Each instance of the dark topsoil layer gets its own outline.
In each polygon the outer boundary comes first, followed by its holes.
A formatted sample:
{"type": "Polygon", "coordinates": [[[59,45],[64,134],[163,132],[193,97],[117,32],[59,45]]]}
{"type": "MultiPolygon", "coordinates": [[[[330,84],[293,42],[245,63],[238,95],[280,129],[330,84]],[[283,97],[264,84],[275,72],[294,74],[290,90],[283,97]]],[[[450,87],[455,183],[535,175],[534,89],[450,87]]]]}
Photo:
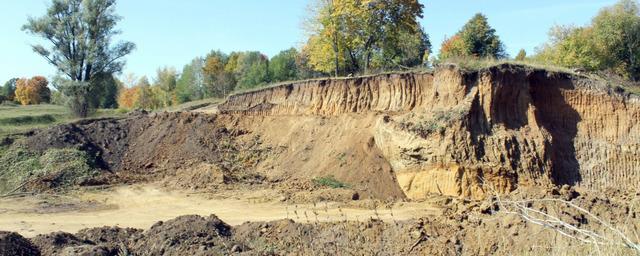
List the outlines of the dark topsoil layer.
{"type": "Polygon", "coordinates": [[[240,135],[243,131],[231,131],[217,124],[215,115],[205,115],[193,113],[157,113],[135,112],[125,118],[90,120],[56,126],[52,128],[35,131],[23,143],[29,150],[44,151],[50,148],[63,148],[74,147],[90,153],[95,159],[96,164],[103,169],[111,171],[121,171],[142,172],[146,170],[158,168],[170,169],[184,166],[189,160],[201,162],[215,162],[219,161],[220,154],[211,154],[222,150],[223,140],[240,135]]]}
{"type": "Polygon", "coordinates": [[[259,138],[253,137],[245,131],[235,129],[230,121],[218,122],[218,116],[194,113],[157,113],[135,112],[124,118],[112,118],[82,121],[68,124],[59,125],[48,129],[36,130],[25,135],[24,139],[13,141],[9,138],[7,144],[12,144],[37,152],[43,152],[52,148],[74,148],[87,152],[96,168],[103,170],[103,174],[93,180],[83,181],[83,185],[101,185],[111,183],[132,183],[147,180],[159,180],[169,172],[174,173],[178,170],[186,170],[197,165],[208,164],[215,166],[226,173],[251,172],[261,153],[259,138]]]}

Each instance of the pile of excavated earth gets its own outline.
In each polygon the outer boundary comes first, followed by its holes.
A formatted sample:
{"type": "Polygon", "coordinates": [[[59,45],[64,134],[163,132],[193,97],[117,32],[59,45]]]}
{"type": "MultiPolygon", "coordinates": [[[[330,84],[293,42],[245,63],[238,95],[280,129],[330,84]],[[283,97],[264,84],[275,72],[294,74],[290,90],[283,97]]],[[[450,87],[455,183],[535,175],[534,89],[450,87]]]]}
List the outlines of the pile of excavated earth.
{"type": "MultiPolygon", "coordinates": [[[[84,229],[75,234],[61,232],[28,238],[10,232],[0,233],[0,255],[220,255],[236,253],[243,255],[334,255],[339,254],[374,255],[463,255],[582,253],[598,250],[612,254],[640,254],[640,97],[614,88],[606,81],[579,75],[506,64],[468,72],[452,65],[440,67],[432,73],[398,73],[353,78],[313,80],[281,85],[231,96],[223,103],[189,112],[167,113],[135,112],[126,117],[83,121],[31,132],[24,137],[7,142],[10,146],[41,152],[54,148],[75,148],[89,155],[101,174],[77,181],[79,185],[88,186],[158,182],[170,189],[188,189],[215,193],[216,189],[232,187],[238,189],[272,188],[281,192],[287,202],[375,200],[381,202],[418,201],[439,197],[444,211],[440,216],[416,216],[414,220],[382,221],[375,218],[358,221],[291,221],[254,222],[231,226],[216,217],[185,216],[156,224],[146,230],[112,227],[84,229]]],[[[51,188],[50,184],[36,184],[22,189],[51,188]]]]}

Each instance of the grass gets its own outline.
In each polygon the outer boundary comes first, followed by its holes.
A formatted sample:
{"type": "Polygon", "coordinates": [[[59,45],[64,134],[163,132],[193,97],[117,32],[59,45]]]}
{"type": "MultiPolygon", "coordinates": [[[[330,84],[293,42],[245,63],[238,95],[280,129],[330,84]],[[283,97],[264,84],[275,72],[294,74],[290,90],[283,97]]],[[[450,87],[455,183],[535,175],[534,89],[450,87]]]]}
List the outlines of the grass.
{"type": "MultiPolygon", "coordinates": [[[[49,127],[55,125],[80,120],[77,118],[73,117],[65,106],[46,104],[24,106],[4,104],[0,106],[0,137],[13,134],[26,132],[30,130],[49,127]]],[[[124,114],[112,109],[99,109],[89,118],[114,117],[121,116],[124,114]]]]}
{"type": "Polygon", "coordinates": [[[332,176],[326,176],[324,177],[320,177],[312,179],[312,182],[318,185],[333,188],[348,188],[351,186],[347,184],[339,181],[332,176]]]}
{"type": "Polygon", "coordinates": [[[524,61],[518,61],[507,59],[484,58],[462,57],[454,57],[452,58],[446,59],[439,62],[441,64],[454,64],[460,68],[467,71],[475,71],[488,68],[495,66],[506,64],[518,65],[537,69],[541,69],[553,72],[559,72],[571,74],[575,74],[575,72],[569,68],[558,66],[529,59],[524,61]]]}
{"type": "Polygon", "coordinates": [[[208,98],[206,99],[192,101],[173,106],[172,106],[158,110],[159,111],[177,112],[180,111],[189,111],[219,103],[223,101],[223,99],[219,98],[208,98]]]}
{"type": "MultiPolygon", "coordinates": [[[[23,133],[35,129],[45,128],[60,124],[77,121],[82,119],[74,117],[65,106],[46,104],[21,106],[17,104],[0,104],[0,138],[12,134],[23,133]]],[[[174,106],[158,110],[156,111],[167,111],[171,112],[180,111],[187,111],[203,107],[221,102],[223,99],[215,98],[210,98],[201,100],[189,102],[174,106]]],[[[121,117],[127,114],[129,110],[121,109],[99,109],[87,119],[97,118],[116,117],[121,117]]]]}

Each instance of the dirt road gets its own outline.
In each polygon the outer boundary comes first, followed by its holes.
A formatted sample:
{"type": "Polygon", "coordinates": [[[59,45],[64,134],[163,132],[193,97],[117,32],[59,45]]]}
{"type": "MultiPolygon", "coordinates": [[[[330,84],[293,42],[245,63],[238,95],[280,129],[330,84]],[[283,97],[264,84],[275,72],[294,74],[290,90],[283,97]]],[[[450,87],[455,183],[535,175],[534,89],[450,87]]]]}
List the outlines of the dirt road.
{"type": "Polygon", "coordinates": [[[108,226],[130,227],[148,229],[154,222],[172,219],[178,216],[190,214],[206,215],[215,214],[227,223],[234,225],[249,221],[266,221],[289,218],[299,222],[314,221],[365,220],[376,216],[387,221],[408,219],[427,215],[438,214],[439,210],[425,203],[400,203],[389,209],[372,210],[341,207],[338,203],[321,203],[314,205],[306,204],[292,205],[281,202],[273,197],[273,191],[233,192],[222,195],[193,194],[177,191],[167,192],[154,185],[135,185],[133,186],[124,186],[97,192],[86,192],[66,198],[57,198],[53,204],[51,199],[41,199],[17,198],[0,200],[0,230],[16,231],[27,237],[56,231],[75,232],[84,228],[108,226]]]}

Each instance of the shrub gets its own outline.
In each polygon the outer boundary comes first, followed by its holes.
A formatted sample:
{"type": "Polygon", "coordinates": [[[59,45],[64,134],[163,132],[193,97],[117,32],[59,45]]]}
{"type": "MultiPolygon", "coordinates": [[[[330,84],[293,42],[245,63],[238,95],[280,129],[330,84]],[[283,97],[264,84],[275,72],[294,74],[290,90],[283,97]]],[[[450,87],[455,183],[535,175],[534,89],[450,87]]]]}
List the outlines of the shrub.
{"type": "Polygon", "coordinates": [[[91,99],[90,88],[86,82],[72,81],[65,81],[60,87],[61,92],[63,93],[66,99],[66,104],[70,109],[72,114],[78,117],[86,117],[93,113],[95,110],[92,106],[91,99]]]}
{"type": "Polygon", "coordinates": [[[337,180],[332,176],[324,176],[326,177],[321,177],[312,179],[312,180],[315,184],[332,188],[347,188],[351,187],[348,184],[341,182],[337,180]]]}
{"type": "Polygon", "coordinates": [[[86,152],[68,148],[66,149],[51,149],[47,151],[39,159],[41,165],[43,169],[42,173],[52,176],[51,182],[53,187],[67,187],[75,185],[76,182],[96,175],[97,171],[91,167],[93,164],[86,152]]]}

